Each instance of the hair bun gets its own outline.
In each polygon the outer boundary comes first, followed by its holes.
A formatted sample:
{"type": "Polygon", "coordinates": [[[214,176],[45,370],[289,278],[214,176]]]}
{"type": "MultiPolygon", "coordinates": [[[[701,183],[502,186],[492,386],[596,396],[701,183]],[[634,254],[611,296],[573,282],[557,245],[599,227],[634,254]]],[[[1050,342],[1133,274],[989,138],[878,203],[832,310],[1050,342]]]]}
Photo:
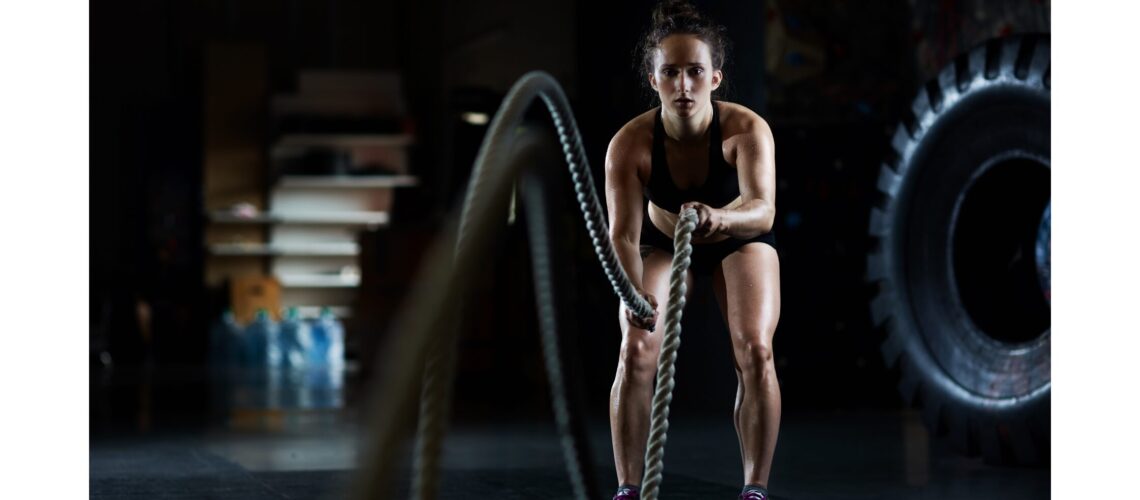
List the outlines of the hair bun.
{"type": "Polygon", "coordinates": [[[659,3],[654,9],[652,16],[654,28],[658,28],[669,25],[676,25],[681,20],[698,21],[702,19],[701,15],[695,6],[689,2],[684,0],[667,0],[659,3]]]}

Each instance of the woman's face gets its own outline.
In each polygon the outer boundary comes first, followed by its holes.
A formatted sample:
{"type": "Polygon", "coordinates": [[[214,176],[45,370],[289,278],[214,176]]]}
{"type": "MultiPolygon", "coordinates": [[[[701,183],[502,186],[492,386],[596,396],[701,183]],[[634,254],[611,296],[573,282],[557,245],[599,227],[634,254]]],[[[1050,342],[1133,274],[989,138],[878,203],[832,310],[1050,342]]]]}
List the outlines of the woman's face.
{"type": "Polygon", "coordinates": [[[718,88],[722,77],[721,71],[712,68],[711,50],[708,45],[695,35],[680,34],[668,36],[661,41],[654,55],[654,72],[649,76],[651,87],[657,91],[663,106],[677,115],[684,117],[693,115],[697,110],[702,109],[711,101],[711,92],[718,88]]]}

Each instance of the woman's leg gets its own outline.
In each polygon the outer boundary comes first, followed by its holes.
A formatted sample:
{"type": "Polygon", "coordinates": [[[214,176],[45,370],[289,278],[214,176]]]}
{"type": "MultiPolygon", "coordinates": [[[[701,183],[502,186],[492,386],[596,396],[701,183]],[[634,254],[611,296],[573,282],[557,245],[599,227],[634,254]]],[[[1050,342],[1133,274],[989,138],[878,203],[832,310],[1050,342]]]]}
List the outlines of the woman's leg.
{"type": "Polygon", "coordinates": [[[772,349],[772,341],[779,318],[780,304],[779,260],[775,249],[763,243],[749,243],[724,259],[715,275],[714,287],[731,337],[734,359],[738,377],[738,389],[734,417],[741,446],[744,471],[744,483],[767,486],[778,433],[781,408],[781,402],[772,349]]]}
{"type": "MultiPolygon", "coordinates": [[[[647,292],[654,295],[658,303],[658,318],[654,333],[630,325],[625,317],[624,306],[619,308],[619,317],[623,338],[614,382],[612,388],[609,408],[612,440],[618,485],[640,485],[643,473],[645,451],[649,428],[651,401],[659,353],[665,326],[665,308],[667,304],[672,255],[655,249],[644,258],[643,287],[647,292]]],[[[691,284],[691,274],[686,278],[691,284]]]]}
{"type": "MultiPolygon", "coordinates": [[[[744,392],[744,385],[743,378],[740,366],[737,362],[734,354],[732,360],[735,372],[738,382],[733,414],[733,423],[739,438],[741,435],[740,418],[742,403],[744,392]]],[[[713,288],[725,325],[728,325],[728,319],[726,305],[726,295],[723,271],[718,265],[714,271],[713,280],[713,288]]],[[[742,464],[745,460],[745,451],[743,445],[743,440],[739,441],[742,464]]]]}

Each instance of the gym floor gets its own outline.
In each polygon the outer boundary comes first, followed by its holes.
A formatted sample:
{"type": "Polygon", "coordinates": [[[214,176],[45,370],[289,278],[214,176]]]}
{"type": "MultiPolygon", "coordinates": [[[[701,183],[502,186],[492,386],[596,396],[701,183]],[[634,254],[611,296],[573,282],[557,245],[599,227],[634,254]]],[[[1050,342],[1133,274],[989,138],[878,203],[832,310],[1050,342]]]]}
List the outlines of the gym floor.
{"type": "MultiPolygon", "coordinates": [[[[191,368],[92,372],[91,396],[90,495],[98,499],[155,498],[344,498],[356,469],[363,424],[352,374],[341,380],[335,373],[271,380],[246,374],[224,376],[191,368]]],[[[973,498],[1036,499],[1049,497],[1049,469],[996,467],[957,454],[929,435],[915,411],[870,410],[784,413],[771,481],[774,499],[950,499],[973,498]]],[[[504,415],[455,422],[445,444],[440,498],[471,499],[572,498],[552,419],[504,415]]],[[[740,483],[740,458],[730,415],[687,414],[671,419],[662,490],[663,498],[735,498],[740,483]]],[[[607,495],[615,482],[607,422],[601,418],[589,421],[598,482],[607,495]]],[[[411,476],[406,471],[400,474],[398,496],[405,496],[411,476]]]]}

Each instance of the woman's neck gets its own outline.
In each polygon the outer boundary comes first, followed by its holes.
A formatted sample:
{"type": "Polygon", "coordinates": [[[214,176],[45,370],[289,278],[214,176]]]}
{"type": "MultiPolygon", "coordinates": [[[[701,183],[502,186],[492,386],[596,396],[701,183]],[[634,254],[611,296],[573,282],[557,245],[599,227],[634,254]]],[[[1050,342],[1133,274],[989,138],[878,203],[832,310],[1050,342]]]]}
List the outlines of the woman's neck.
{"type": "Polygon", "coordinates": [[[663,124],[666,134],[675,141],[686,142],[703,138],[710,128],[713,115],[711,101],[692,115],[687,117],[681,117],[668,112],[662,113],[663,124]]]}

